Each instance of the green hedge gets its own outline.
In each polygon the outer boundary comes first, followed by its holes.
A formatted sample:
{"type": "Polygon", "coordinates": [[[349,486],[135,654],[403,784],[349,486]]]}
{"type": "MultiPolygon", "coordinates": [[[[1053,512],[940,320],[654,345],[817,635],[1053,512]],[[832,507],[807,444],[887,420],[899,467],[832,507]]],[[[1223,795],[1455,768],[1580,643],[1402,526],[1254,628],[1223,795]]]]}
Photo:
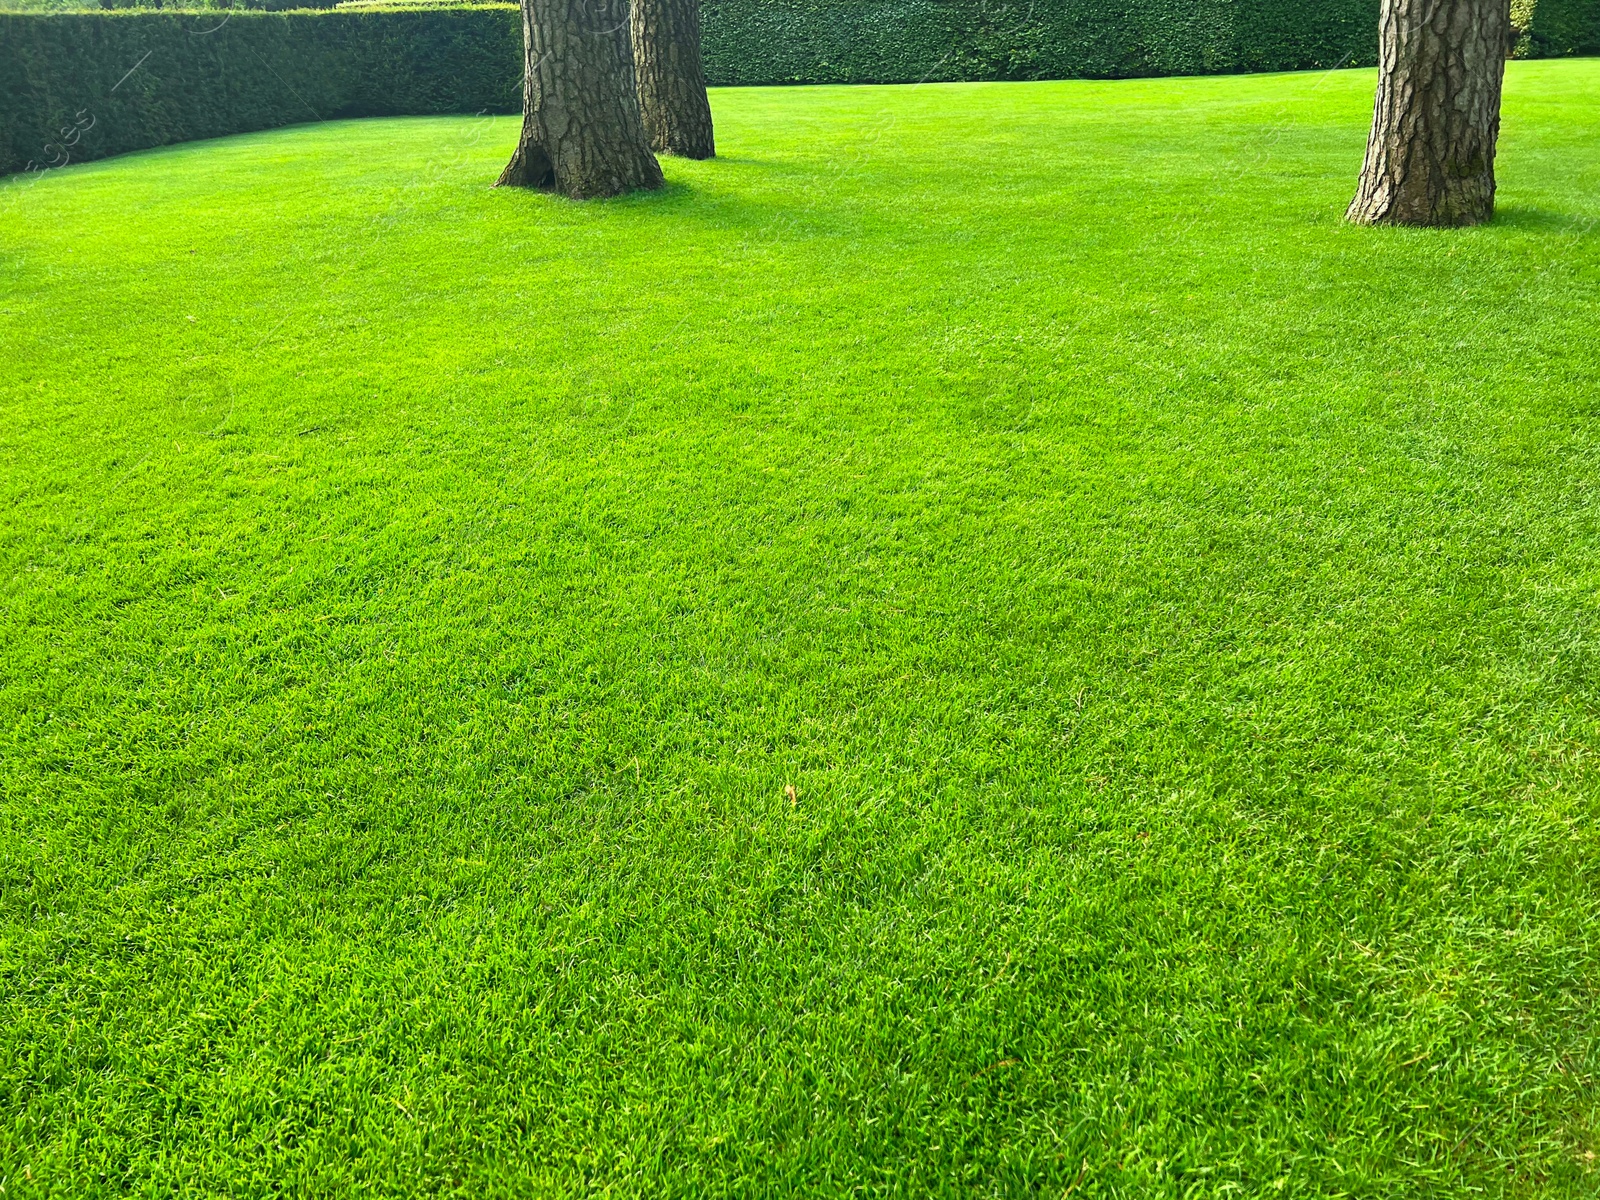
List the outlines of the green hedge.
{"type": "MultiPolygon", "coordinates": [[[[519,111],[520,23],[514,7],[498,6],[452,9],[192,12],[131,10],[52,15],[0,13],[0,174],[167,144],[332,117],[519,111]]],[[[1378,0],[1032,0],[703,0],[708,78],[716,85],[742,84],[1108,77],[1319,68],[1373,63],[1378,0]]],[[[1600,0],[1537,0],[1523,52],[1535,55],[1600,52],[1600,0]]]]}
{"type": "Polygon", "coordinates": [[[521,31],[517,11],[507,8],[394,12],[279,12],[189,13],[122,10],[90,14],[40,15],[0,14],[0,173],[84,160],[177,142],[335,117],[520,111],[521,31]]]}
{"type": "Polygon", "coordinates": [[[1528,57],[1553,57],[1577,54],[1587,55],[1600,54],[1600,0],[1536,0],[1533,10],[1531,26],[1520,51],[1528,57]]]}
{"type": "Polygon", "coordinates": [[[817,82],[909,82],[933,80],[1111,77],[1299,69],[1375,62],[1378,0],[1043,0],[1037,3],[995,3],[991,0],[704,0],[708,76],[722,83],[817,82]]]}
{"type": "MultiPolygon", "coordinates": [[[[989,0],[703,0],[708,77],[721,84],[833,82],[845,83],[1140,76],[1311,69],[1372,65],[1376,61],[1379,0],[1037,0],[1031,4],[989,0]]],[[[1525,53],[1535,56],[1600,52],[1600,0],[1537,0],[1525,53]]]]}

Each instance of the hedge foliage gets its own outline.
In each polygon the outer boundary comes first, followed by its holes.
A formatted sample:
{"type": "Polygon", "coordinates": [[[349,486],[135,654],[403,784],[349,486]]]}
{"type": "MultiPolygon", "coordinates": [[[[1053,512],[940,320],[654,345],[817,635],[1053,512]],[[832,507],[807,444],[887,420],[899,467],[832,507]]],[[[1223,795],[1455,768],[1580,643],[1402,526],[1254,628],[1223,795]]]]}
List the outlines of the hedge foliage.
{"type": "MultiPolygon", "coordinates": [[[[514,6],[502,4],[470,8],[199,12],[129,10],[50,15],[0,13],[0,174],[167,144],[332,117],[518,111],[520,106],[521,26],[514,6]]],[[[1376,60],[1377,0],[840,0],[703,0],[708,78],[715,84],[903,82],[1188,74],[1366,65],[1376,60]]],[[[1523,50],[1534,55],[1600,52],[1600,0],[1536,0],[1523,50]]]]}
{"type": "Polygon", "coordinates": [[[1112,77],[1331,67],[1375,62],[1378,0],[1042,0],[1034,4],[986,0],[703,0],[708,75],[722,83],[801,82],[907,82],[941,80],[1112,77]]]}
{"type": "Polygon", "coordinates": [[[521,26],[513,6],[467,10],[186,13],[123,10],[63,15],[0,14],[0,173],[45,167],[178,142],[336,117],[520,111],[521,26]]]}
{"type": "Polygon", "coordinates": [[[1532,11],[1529,29],[1519,51],[1527,57],[1550,57],[1600,54],[1600,0],[1532,0],[1532,11]]]}
{"type": "MultiPolygon", "coordinates": [[[[1142,76],[1369,66],[1376,62],[1379,0],[982,0],[703,0],[708,76],[720,84],[831,82],[845,83],[1142,76]]],[[[1600,0],[1532,0],[1531,29],[1523,52],[1533,56],[1600,52],[1600,0]]]]}

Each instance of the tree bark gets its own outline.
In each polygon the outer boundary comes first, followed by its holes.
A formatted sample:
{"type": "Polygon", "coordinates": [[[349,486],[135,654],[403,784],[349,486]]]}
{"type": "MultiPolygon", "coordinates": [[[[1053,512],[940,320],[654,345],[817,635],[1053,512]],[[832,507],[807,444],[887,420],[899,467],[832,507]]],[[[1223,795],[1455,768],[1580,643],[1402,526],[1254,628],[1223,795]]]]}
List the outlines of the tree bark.
{"type": "Polygon", "coordinates": [[[1373,123],[1358,191],[1346,216],[1355,223],[1427,226],[1463,226],[1486,222],[1493,214],[1495,188],[1494,161],[1499,128],[1502,80],[1511,37],[1510,0],[1383,0],[1380,22],[1380,70],[1373,123]]]}
{"type": "Polygon", "coordinates": [[[631,26],[640,108],[652,149],[692,159],[711,158],[715,152],[712,122],[702,60],[699,0],[633,0],[631,26]]]}
{"type": "Polygon", "coordinates": [[[519,144],[496,186],[537,187],[581,199],[617,195],[631,190],[661,188],[664,178],[647,140],[639,112],[630,45],[627,0],[522,0],[525,49],[524,120],[519,144]]]}

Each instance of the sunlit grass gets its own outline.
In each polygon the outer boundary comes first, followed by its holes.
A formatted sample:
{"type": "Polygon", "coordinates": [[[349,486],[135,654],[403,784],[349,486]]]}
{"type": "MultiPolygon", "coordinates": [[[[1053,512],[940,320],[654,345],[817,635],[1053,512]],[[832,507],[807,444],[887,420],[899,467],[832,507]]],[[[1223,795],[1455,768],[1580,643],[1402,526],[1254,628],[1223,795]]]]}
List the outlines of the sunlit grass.
{"type": "Polygon", "coordinates": [[[1597,709],[1600,62],[1513,64],[1498,222],[1439,234],[1343,226],[1371,107],[1370,73],[1144,82],[725,91],[714,94],[720,160],[666,163],[668,192],[590,206],[488,187],[511,149],[514,118],[340,122],[176,148],[0,183],[0,1168],[9,1194],[671,1194],[1594,1195],[1597,1142],[1597,709]]]}

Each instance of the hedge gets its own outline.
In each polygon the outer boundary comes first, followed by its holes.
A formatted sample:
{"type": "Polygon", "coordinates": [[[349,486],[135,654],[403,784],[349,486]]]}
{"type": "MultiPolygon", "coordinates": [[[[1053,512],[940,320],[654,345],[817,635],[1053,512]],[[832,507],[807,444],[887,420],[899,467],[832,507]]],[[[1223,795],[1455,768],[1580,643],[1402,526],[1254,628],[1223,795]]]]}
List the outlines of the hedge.
{"type": "MultiPolygon", "coordinates": [[[[521,24],[514,6],[451,9],[190,12],[123,9],[73,14],[0,14],[0,174],[167,144],[332,117],[518,111],[520,106],[521,24]]],[[[708,78],[715,84],[848,83],[1162,75],[1369,65],[1375,60],[1377,0],[1033,0],[703,0],[708,78]]],[[[1600,52],[1600,0],[1537,0],[1522,52],[1537,55],[1600,52]]]]}
{"type": "Polygon", "coordinates": [[[1376,61],[1377,0],[1047,0],[1034,4],[962,0],[703,0],[708,75],[721,83],[816,82],[908,82],[942,80],[1114,77],[1295,69],[1366,64],[1376,61]]]}
{"type": "MultiPolygon", "coordinates": [[[[1028,3],[987,0],[703,0],[708,77],[721,84],[833,82],[846,83],[1138,76],[1311,69],[1375,64],[1379,0],[1038,0],[1028,3]]],[[[1521,52],[1531,57],[1600,52],[1600,0],[1522,0],[1534,11],[1521,52]]]]}
{"type": "Polygon", "coordinates": [[[1530,26],[1518,50],[1522,55],[1530,57],[1554,57],[1578,54],[1587,55],[1600,54],[1600,0],[1534,0],[1530,26]]]}
{"type": "Polygon", "coordinates": [[[124,10],[51,16],[0,14],[0,173],[61,164],[178,142],[336,117],[520,111],[521,27],[516,9],[493,8],[391,12],[181,12],[124,10]]]}

